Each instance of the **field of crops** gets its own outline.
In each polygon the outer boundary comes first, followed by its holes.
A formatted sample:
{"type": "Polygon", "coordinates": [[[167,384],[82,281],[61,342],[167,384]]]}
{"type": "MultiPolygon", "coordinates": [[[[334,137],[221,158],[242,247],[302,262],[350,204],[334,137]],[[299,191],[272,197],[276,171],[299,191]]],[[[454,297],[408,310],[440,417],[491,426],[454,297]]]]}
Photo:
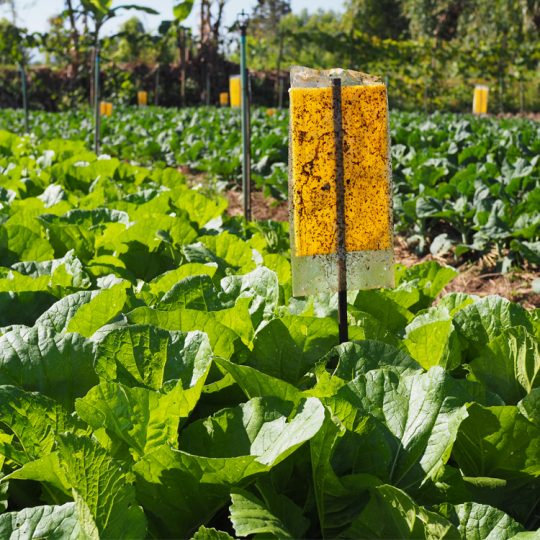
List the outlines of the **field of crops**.
{"type": "MultiPolygon", "coordinates": [[[[103,122],[103,154],[90,153],[91,119],[84,115],[34,115],[35,138],[0,131],[0,539],[229,539],[254,535],[258,539],[419,539],[538,540],[540,523],[540,310],[531,311],[498,296],[477,297],[461,293],[438,296],[458,272],[433,261],[396,269],[396,289],[349,292],[349,343],[338,345],[337,294],[292,298],[288,224],[270,221],[247,223],[226,215],[227,202],[213,190],[189,188],[184,176],[170,166],[187,165],[229,185],[239,180],[238,114],[228,110],[124,111],[103,122]]],[[[454,249],[459,257],[499,249],[501,267],[538,258],[538,156],[540,134],[534,123],[396,114],[393,118],[396,224],[421,249],[454,249]]],[[[286,198],[287,115],[255,112],[253,134],[256,181],[278,197],[286,198]]],[[[21,119],[18,112],[1,114],[0,126],[16,131],[21,119]]]]}
{"type": "MultiPolygon", "coordinates": [[[[540,164],[537,159],[540,148],[540,131],[536,122],[529,120],[500,120],[447,114],[429,116],[396,112],[391,117],[393,147],[396,232],[404,234],[419,254],[431,253],[437,256],[452,250],[457,260],[474,260],[493,253],[499,271],[506,272],[514,266],[540,265],[540,164]]],[[[113,116],[102,118],[102,151],[120,159],[155,168],[189,166],[192,170],[204,172],[222,188],[239,183],[241,178],[241,136],[239,112],[231,109],[199,109],[174,110],[149,107],[142,111],[133,108],[116,111],[113,116]]],[[[266,110],[258,109],[253,114],[252,127],[253,179],[257,187],[279,202],[287,199],[288,114],[285,110],[268,117],[266,110]]],[[[89,149],[93,139],[93,122],[90,112],[60,114],[36,113],[31,114],[32,130],[39,140],[60,138],[83,141],[89,149]]],[[[8,111],[0,116],[0,127],[20,133],[24,124],[21,111],[8,111]]]]}

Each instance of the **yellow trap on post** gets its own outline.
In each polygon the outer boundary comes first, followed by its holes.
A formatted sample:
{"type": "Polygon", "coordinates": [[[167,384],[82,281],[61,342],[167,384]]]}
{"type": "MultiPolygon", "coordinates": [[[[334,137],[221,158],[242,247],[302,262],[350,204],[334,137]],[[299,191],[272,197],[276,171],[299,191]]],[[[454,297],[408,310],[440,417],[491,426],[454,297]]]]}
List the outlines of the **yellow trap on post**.
{"type": "Polygon", "coordinates": [[[230,106],[234,108],[241,107],[241,80],[240,75],[233,75],[235,76],[230,76],[229,81],[230,106]]]}
{"type": "Polygon", "coordinates": [[[147,92],[141,91],[139,91],[137,95],[138,97],[138,105],[141,106],[146,106],[147,104],[147,92]]]}
{"type": "Polygon", "coordinates": [[[473,114],[486,114],[487,112],[488,103],[489,87],[481,85],[476,85],[474,90],[473,103],[473,114]]]}
{"type": "Polygon", "coordinates": [[[346,261],[346,290],[355,290],[378,287],[394,287],[394,273],[391,156],[386,86],[377,77],[340,69],[321,71],[293,66],[291,70],[290,113],[290,172],[289,177],[293,295],[298,296],[310,294],[335,292],[339,291],[338,276],[338,191],[336,181],[336,140],[342,140],[342,164],[346,261]],[[341,101],[340,136],[336,136],[332,78],[341,78],[341,101]]]}

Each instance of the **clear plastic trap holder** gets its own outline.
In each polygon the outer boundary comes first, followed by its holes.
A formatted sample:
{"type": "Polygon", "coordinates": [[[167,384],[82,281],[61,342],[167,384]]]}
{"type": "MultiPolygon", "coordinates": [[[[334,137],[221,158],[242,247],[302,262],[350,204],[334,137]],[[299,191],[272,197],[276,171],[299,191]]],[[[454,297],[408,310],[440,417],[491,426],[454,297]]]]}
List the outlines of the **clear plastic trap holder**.
{"type": "Polygon", "coordinates": [[[340,77],[342,82],[341,97],[345,217],[346,274],[347,290],[394,286],[394,266],[391,155],[386,87],[376,77],[356,72],[338,69],[322,71],[293,66],[291,70],[289,172],[289,198],[293,295],[298,296],[321,293],[330,293],[339,291],[338,276],[336,173],[336,152],[331,81],[332,77],[340,77]]]}

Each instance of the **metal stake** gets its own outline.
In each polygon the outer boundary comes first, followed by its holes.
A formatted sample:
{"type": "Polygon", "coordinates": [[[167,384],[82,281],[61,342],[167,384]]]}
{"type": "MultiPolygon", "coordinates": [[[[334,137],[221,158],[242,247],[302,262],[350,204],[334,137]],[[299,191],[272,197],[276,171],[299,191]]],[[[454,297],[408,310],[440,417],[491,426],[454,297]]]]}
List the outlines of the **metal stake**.
{"type": "Polygon", "coordinates": [[[155,83],[155,99],[154,101],[156,108],[159,104],[159,89],[160,69],[160,65],[158,64],[156,68],[155,83]]]}
{"type": "Polygon", "coordinates": [[[94,93],[95,121],[94,144],[94,151],[96,155],[99,155],[100,139],[100,81],[100,61],[99,54],[100,52],[98,47],[96,47],[95,52],[95,73],[94,80],[95,84],[94,93]]]}
{"type": "Polygon", "coordinates": [[[499,87],[500,107],[500,112],[503,113],[504,111],[504,80],[502,75],[501,73],[499,80],[499,87]]]}
{"type": "Polygon", "coordinates": [[[27,94],[26,73],[23,65],[21,65],[22,90],[23,98],[23,104],[25,119],[25,133],[29,133],[29,117],[28,113],[27,94]]]}
{"type": "Polygon", "coordinates": [[[210,95],[211,84],[210,83],[210,75],[211,74],[207,73],[206,78],[206,106],[209,107],[211,102],[210,95]]]}
{"type": "Polygon", "coordinates": [[[335,158],[336,192],[337,234],[337,253],[338,275],[338,309],[339,331],[339,340],[340,344],[348,341],[347,291],[347,263],[346,240],[345,205],[344,167],[343,146],[342,119],[341,78],[332,78],[334,132],[336,153],[335,158]]]}
{"type": "Polygon", "coordinates": [[[523,118],[524,114],[524,85],[523,74],[521,74],[520,87],[520,101],[521,115],[523,118]]]}
{"type": "Polygon", "coordinates": [[[251,196],[250,192],[251,184],[251,159],[250,136],[250,109],[248,85],[246,58],[246,37],[249,20],[248,16],[243,13],[238,18],[241,34],[241,81],[242,103],[242,122],[243,144],[243,168],[242,172],[244,215],[246,221],[251,220],[251,196]]]}
{"type": "Polygon", "coordinates": [[[283,106],[283,78],[280,78],[279,81],[279,94],[278,109],[280,109],[281,110],[283,106]]]}

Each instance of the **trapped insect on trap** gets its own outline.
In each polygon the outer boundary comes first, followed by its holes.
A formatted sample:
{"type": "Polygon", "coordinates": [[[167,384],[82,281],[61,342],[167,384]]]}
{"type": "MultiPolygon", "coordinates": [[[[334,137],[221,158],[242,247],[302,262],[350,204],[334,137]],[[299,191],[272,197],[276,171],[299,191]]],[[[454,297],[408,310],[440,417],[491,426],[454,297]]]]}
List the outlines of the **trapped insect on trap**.
{"type": "Polygon", "coordinates": [[[340,341],[346,341],[342,328],[346,331],[346,291],[394,286],[393,216],[392,211],[392,181],[389,124],[386,87],[380,78],[348,70],[337,69],[322,71],[293,66],[291,70],[290,109],[289,190],[293,296],[338,292],[340,309],[340,341]]]}

